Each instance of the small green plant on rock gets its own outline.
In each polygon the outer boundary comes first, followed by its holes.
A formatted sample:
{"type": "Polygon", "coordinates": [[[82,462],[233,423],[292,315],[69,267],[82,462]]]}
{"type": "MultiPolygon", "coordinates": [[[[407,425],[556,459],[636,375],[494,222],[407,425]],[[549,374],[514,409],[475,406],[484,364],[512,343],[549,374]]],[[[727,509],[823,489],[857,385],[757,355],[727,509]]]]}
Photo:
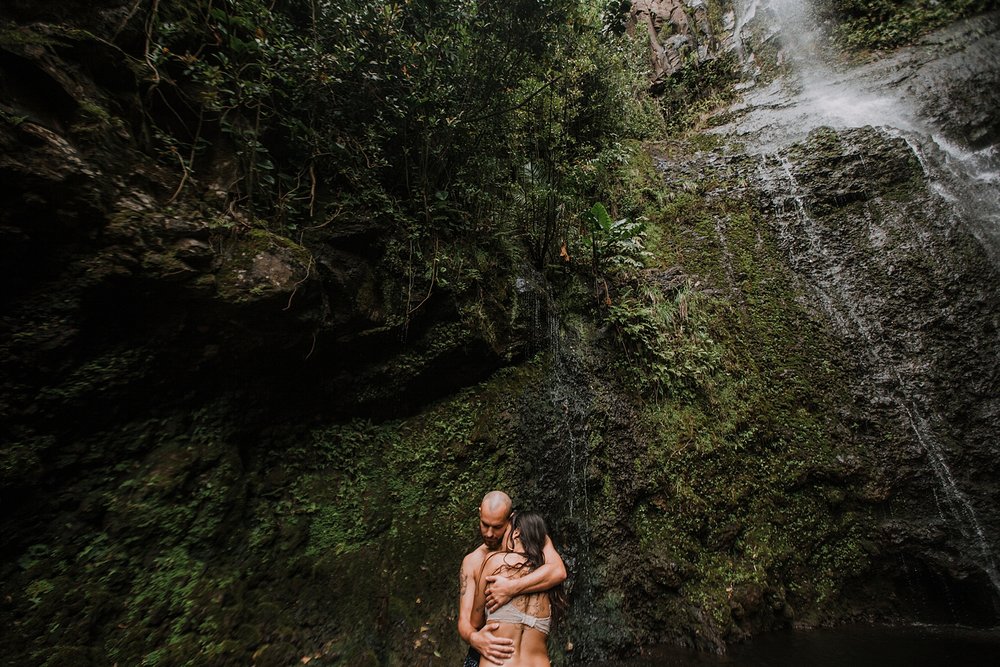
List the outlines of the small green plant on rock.
{"type": "Polygon", "coordinates": [[[646,232],[644,223],[626,218],[613,220],[604,205],[598,202],[582,215],[584,221],[588,224],[593,276],[595,285],[595,299],[600,303],[603,295],[606,306],[610,304],[606,276],[620,275],[644,269],[644,260],[651,255],[644,247],[643,240],[646,232]]]}

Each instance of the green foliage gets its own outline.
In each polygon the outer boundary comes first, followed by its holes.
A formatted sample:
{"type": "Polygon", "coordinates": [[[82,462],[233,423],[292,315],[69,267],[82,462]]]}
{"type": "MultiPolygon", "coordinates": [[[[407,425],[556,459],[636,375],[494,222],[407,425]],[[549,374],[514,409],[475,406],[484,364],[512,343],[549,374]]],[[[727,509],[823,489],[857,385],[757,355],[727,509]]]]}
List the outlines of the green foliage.
{"type": "Polygon", "coordinates": [[[338,555],[359,550],[368,543],[388,537],[393,542],[410,538],[414,522],[438,521],[438,530],[444,530],[441,539],[464,545],[469,526],[461,524],[440,524],[440,516],[453,516],[465,522],[483,483],[482,476],[489,459],[488,453],[479,461],[474,441],[483,416],[480,411],[482,398],[467,392],[434,409],[416,421],[375,426],[367,421],[328,427],[313,433],[313,444],[294,453],[296,481],[287,500],[279,504],[282,514],[307,517],[310,537],[306,553],[314,557],[330,553],[338,555]]]}
{"type": "Polygon", "coordinates": [[[631,0],[604,0],[600,13],[601,18],[605,31],[620,35],[624,33],[627,28],[628,16],[632,6],[631,0]]]}
{"type": "Polygon", "coordinates": [[[878,49],[895,47],[912,41],[924,33],[940,27],[957,18],[984,11],[991,7],[989,0],[823,0],[818,8],[821,17],[831,19],[836,25],[832,34],[837,41],[850,48],[878,49]]]}
{"type": "MultiPolygon", "coordinates": [[[[744,198],[719,194],[733,185],[724,176],[706,168],[697,186],[685,189],[682,173],[674,176],[672,193],[650,214],[655,253],[667,267],[678,262],[692,278],[674,287],[677,297],[697,297],[689,310],[688,341],[671,334],[668,322],[678,326],[679,306],[648,295],[637,304],[635,286],[616,315],[636,352],[646,350],[637,367],[650,366],[650,358],[676,370],[686,362],[700,371],[684,377],[673,371],[662,384],[688,389],[664,393],[661,400],[647,402],[643,419],[655,436],[644,454],[635,457],[634,476],[645,481],[651,499],[640,503],[633,517],[644,562],[668,562],[684,586],[682,599],[697,604],[711,631],[739,636],[737,611],[766,595],[775,610],[790,605],[803,615],[819,606],[834,605],[846,578],[867,568],[869,556],[863,547],[872,519],[844,493],[842,462],[851,448],[837,427],[835,406],[849,404],[837,341],[797,303],[794,279],[783,270],[778,242],[751,203],[744,198]],[[709,295],[691,290],[691,281],[732,287],[732,293],[709,295]],[[672,360],[660,349],[676,350],[672,360]]],[[[667,604],[663,609],[642,611],[671,623],[684,623],[667,604]]],[[[664,152],[690,153],[690,145],[664,146],[664,152]]]]}
{"type": "Polygon", "coordinates": [[[404,660],[409,652],[447,655],[458,650],[452,618],[457,594],[455,573],[463,555],[475,545],[475,510],[478,498],[494,485],[516,492],[529,481],[514,474],[519,452],[498,446],[512,402],[537,378],[532,369],[511,369],[500,373],[486,384],[461,392],[409,419],[378,424],[363,419],[283,435],[279,447],[265,453],[261,464],[275,482],[249,504],[249,555],[264,568],[299,570],[316,573],[320,594],[338,602],[323,609],[325,621],[348,633],[338,651],[345,652],[344,664],[358,664],[358,654],[389,649],[396,660],[404,660]],[[287,449],[285,440],[297,443],[287,449]]]}
{"type": "MultiPolygon", "coordinates": [[[[608,194],[618,176],[612,165],[623,141],[656,130],[658,115],[646,98],[637,49],[626,36],[605,31],[595,4],[573,0],[506,2],[364,2],[349,0],[300,7],[254,0],[227,0],[164,8],[156,19],[148,61],[157,86],[175,85],[193,116],[160,122],[164,159],[197,177],[228,151],[237,164],[229,195],[233,202],[270,221],[275,232],[310,234],[329,225],[371,222],[387,226],[385,272],[409,276],[403,321],[422,300],[412,298],[449,285],[441,256],[457,257],[464,266],[482,250],[515,244],[512,266],[523,252],[544,269],[577,234],[570,212],[608,194]]],[[[174,115],[177,104],[153,116],[174,115]]],[[[450,286],[477,288],[475,281],[450,286]]]]}
{"type": "MultiPolygon", "coordinates": [[[[56,549],[39,543],[22,555],[19,603],[53,625],[70,625],[75,612],[115,619],[109,635],[76,641],[104,644],[109,658],[122,664],[184,664],[199,655],[226,664],[224,637],[239,644],[235,665],[290,638],[321,637],[344,664],[375,662],[390,652],[433,661],[433,636],[454,652],[454,564],[474,545],[475,499],[489,487],[506,487],[527,502],[569,504],[570,548],[597,612],[607,622],[589,636],[604,644],[631,645],[635,626],[682,627],[664,608],[696,605],[717,628],[731,624],[731,594],[794,580],[805,602],[833,598],[845,573],[865,567],[860,518],[838,509],[845,497],[829,480],[839,473],[830,423],[844,385],[828,340],[800,306],[763,223],[745,200],[705,197],[717,176],[700,173],[664,192],[649,158],[634,141],[660,127],[637,64],[644,57],[608,18],[621,4],[557,1],[272,3],[261,0],[167,3],[150,20],[146,98],[163,158],[198,177],[235,160],[230,205],[253,211],[272,228],[243,231],[246,251],[279,245],[306,263],[308,248],[341,225],[378,225],[384,271],[410,283],[404,310],[387,320],[398,326],[436,289],[486,296],[455,301],[462,321],[432,325],[426,350],[410,348],[392,359],[388,378],[435,370],[434,359],[470,340],[471,322],[488,342],[502,315],[495,306],[527,257],[542,269],[565,267],[567,319],[586,310],[576,292],[590,250],[592,277],[607,282],[600,314],[614,336],[591,341],[592,321],[574,327],[573,352],[506,371],[401,421],[284,426],[240,437],[202,411],[177,424],[158,419],[95,437],[94,450],[126,452],[87,495],[87,512],[102,525],[56,549]],[[571,353],[608,366],[573,384],[571,353]],[[657,588],[663,572],[685,588],[672,597],[657,588]],[[66,573],[82,573],[87,586],[76,592],[66,573]],[[731,285],[724,297],[706,286],[731,285]]],[[[147,372],[146,352],[113,350],[66,374],[65,382],[40,394],[47,402],[79,401],[147,372]]],[[[724,62],[674,79],[664,101],[674,127],[690,127],[721,95],[731,73],[724,62]],[[697,106],[686,99],[695,88],[709,93],[697,106]]],[[[2,461],[5,480],[54,443],[24,441],[2,461]]],[[[102,106],[80,108],[89,122],[105,123],[102,106]]],[[[238,415],[243,406],[215,409],[238,415]]]]}
{"type": "Polygon", "coordinates": [[[78,400],[81,396],[106,393],[119,386],[143,376],[150,361],[150,351],[142,348],[114,349],[103,355],[94,358],[76,368],[60,385],[44,388],[40,393],[41,398],[52,401],[67,401],[78,400]]]}
{"type": "Polygon", "coordinates": [[[671,134],[681,134],[693,129],[700,129],[703,125],[703,120],[710,112],[731,101],[735,94],[733,86],[739,78],[739,68],[733,54],[727,54],[715,59],[699,65],[692,64],[681,68],[665,81],[658,97],[658,102],[668,130],[671,134]]]}
{"type": "Polygon", "coordinates": [[[642,260],[651,254],[644,250],[643,241],[646,226],[641,222],[624,218],[613,221],[602,203],[598,202],[582,216],[588,225],[595,275],[605,272],[619,273],[641,269],[644,265],[642,260]]]}
{"type": "Polygon", "coordinates": [[[32,605],[36,606],[40,604],[43,597],[52,591],[55,588],[51,581],[43,579],[39,579],[31,582],[25,590],[25,594],[28,598],[32,605]]]}
{"type": "Polygon", "coordinates": [[[628,370],[635,375],[643,394],[656,398],[667,396],[691,397],[711,391],[714,376],[720,369],[720,354],[707,329],[709,300],[685,284],[674,291],[665,293],[661,287],[640,277],[619,291],[607,309],[607,321],[613,325],[629,361],[628,370]]]}

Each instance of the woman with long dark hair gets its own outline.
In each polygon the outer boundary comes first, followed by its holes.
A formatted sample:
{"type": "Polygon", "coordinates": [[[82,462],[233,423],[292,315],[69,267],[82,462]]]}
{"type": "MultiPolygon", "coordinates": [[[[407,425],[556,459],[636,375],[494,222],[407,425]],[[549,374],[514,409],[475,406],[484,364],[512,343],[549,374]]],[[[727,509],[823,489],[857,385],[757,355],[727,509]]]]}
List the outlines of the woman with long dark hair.
{"type": "MultiPolygon", "coordinates": [[[[493,612],[486,613],[486,576],[497,575],[513,578],[522,577],[545,563],[543,552],[547,537],[546,523],[538,513],[524,512],[513,514],[508,533],[504,540],[506,550],[496,552],[487,557],[479,581],[473,613],[473,623],[477,628],[488,622],[501,624],[494,634],[512,639],[514,643],[514,655],[504,663],[504,667],[550,667],[547,650],[547,640],[553,618],[553,611],[557,611],[565,604],[561,585],[548,591],[518,595],[493,612]]],[[[480,667],[494,664],[484,657],[480,661],[480,667]]]]}

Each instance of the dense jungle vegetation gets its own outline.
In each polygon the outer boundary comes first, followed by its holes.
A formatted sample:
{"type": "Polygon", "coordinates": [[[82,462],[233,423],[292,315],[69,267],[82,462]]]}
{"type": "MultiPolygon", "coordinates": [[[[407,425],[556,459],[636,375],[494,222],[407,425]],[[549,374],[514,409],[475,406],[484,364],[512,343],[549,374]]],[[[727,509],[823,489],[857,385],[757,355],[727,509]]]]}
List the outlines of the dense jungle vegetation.
{"type": "Polygon", "coordinates": [[[561,245],[581,243],[580,213],[597,200],[621,200],[622,171],[636,147],[626,142],[657,131],[655,109],[644,103],[641,55],[624,37],[610,33],[598,4],[558,0],[550,2],[440,2],[184,3],[163,7],[149,21],[143,57],[135,66],[147,69],[149,110],[161,122],[148,128],[165,161],[181,167],[181,178],[199,175],[209,156],[228,149],[238,166],[228,194],[230,209],[248,212],[272,231],[293,237],[318,229],[361,223],[389,230],[386,269],[406,274],[410,283],[404,320],[438,284],[462,291],[525,252],[538,268],[558,262],[561,245]]]}

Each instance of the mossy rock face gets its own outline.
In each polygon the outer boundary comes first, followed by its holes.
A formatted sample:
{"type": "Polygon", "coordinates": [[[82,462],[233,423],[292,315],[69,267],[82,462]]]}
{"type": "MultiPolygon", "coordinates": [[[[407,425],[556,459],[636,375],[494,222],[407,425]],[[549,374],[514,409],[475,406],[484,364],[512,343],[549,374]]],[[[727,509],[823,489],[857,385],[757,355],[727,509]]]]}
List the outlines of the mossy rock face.
{"type": "Polygon", "coordinates": [[[804,203],[811,215],[821,217],[865,202],[889,200],[904,204],[926,197],[925,176],[918,157],[903,138],[889,136],[868,126],[845,135],[830,128],[821,128],[812,132],[806,141],[793,146],[785,154],[794,165],[794,177],[805,195],[804,203]]]}
{"type": "MultiPolygon", "coordinates": [[[[136,400],[131,417],[119,425],[89,419],[87,434],[67,430],[37,445],[58,452],[61,468],[46,467],[41,477],[61,491],[35,509],[47,522],[8,523],[21,550],[3,576],[18,593],[5,613],[21,619],[31,645],[5,639],[12,655],[32,655],[55,643],[97,646],[94,661],[184,665],[198,655],[208,662],[314,659],[318,664],[404,664],[430,659],[459,660],[464,649],[454,633],[457,564],[475,545],[475,504],[485,489],[510,489],[519,505],[544,512],[570,569],[571,613],[553,645],[561,662],[626,653],[637,645],[666,641],[710,649],[792,623],[814,624],[858,614],[851,588],[889,554],[875,511],[901,488],[884,435],[892,416],[860,409],[851,388],[859,371],[845,351],[844,340],[801,285],[773,216],[780,207],[744,179],[753,159],[707,144],[662,146],[656,155],[663,165],[680,155],[649,224],[655,257],[644,276],[611,289],[612,307],[630,307],[667,333],[647,339],[594,325],[574,298],[592,299],[588,289],[567,289],[564,324],[543,322],[539,353],[522,364],[478,377],[474,371],[500,362],[498,353],[462,323],[460,311],[431,304],[405,344],[384,331],[367,334],[381,352],[367,359],[356,378],[321,372],[345,367],[325,364],[268,389],[248,379],[246,388],[191,409],[191,401],[212,395],[207,389],[160,404],[136,400]],[[349,419],[329,417],[328,406],[384,405],[408,385],[411,404],[349,419]],[[434,373],[467,370],[461,392],[435,382],[434,373]],[[652,377],[646,359],[672,359],[671,371],[652,377]],[[84,463],[104,471],[76,480],[69,472],[84,463]],[[73,629],[58,638],[47,633],[53,622],[73,629]],[[670,344],[669,358],[642,346],[670,344]]],[[[861,206],[893,207],[923,185],[901,145],[865,131],[852,135],[820,133],[790,154],[795,174],[815,173],[816,190],[798,193],[837,238],[855,239],[859,231],[840,215],[861,206]],[[860,191],[857,145],[876,146],[902,175],[875,179],[862,198],[829,197],[830,190],[860,191]],[[836,168],[827,174],[814,156],[825,151],[836,168]]],[[[91,406],[153,381],[157,355],[123,355],[112,349],[50,392],[49,409],[91,406]]],[[[256,243],[290,262],[309,260],[297,246],[262,234],[229,243],[246,250],[256,243]]],[[[277,306],[277,291],[255,305],[235,304],[227,315],[277,306]]],[[[512,280],[508,298],[528,300],[512,280]]],[[[216,304],[219,297],[208,289],[199,297],[216,304]]]]}
{"type": "Polygon", "coordinates": [[[982,421],[965,419],[967,411],[992,413],[994,401],[988,390],[1000,371],[992,361],[1000,343],[995,326],[996,270],[983,243],[936,190],[906,143],[871,127],[844,131],[820,130],[785,153],[800,208],[778,207],[777,222],[788,235],[787,249],[793,269],[811,288],[814,298],[855,352],[853,356],[855,392],[861,420],[853,427],[880,472],[865,496],[890,505],[894,519],[881,522],[875,535],[877,567],[891,573],[900,559],[914,563],[910,584],[903,584],[898,573],[888,575],[898,582],[897,607],[939,618],[933,604],[918,601],[905,591],[915,585],[926,590],[926,600],[940,600],[942,578],[959,598],[968,599],[962,615],[967,622],[986,623],[994,614],[978,595],[970,595],[963,581],[988,579],[986,568],[970,559],[941,556],[941,544],[962,544],[975,530],[962,524],[972,514],[983,531],[986,547],[976,538],[958,551],[979,552],[993,543],[998,520],[981,473],[996,468],[987,453],[990,429],[982,421]],[[956,516],[946,521],[931,500],[937,494],[956,516]],[[952,483],[965,490],[962,501],[947,493],[952,483]],[[944,481],[935,461],[955,467],[944,481]],[[824,159],[835,145],[836,160],[824,159]]]}
{"type": "MultiPolygon", "coordinates": [[[[933,483],[911,432],[899,427],[903,409],[890,398],[872,397],[874,365],[902,363],[934,373],[934,385],[949,388],[926,399],[951,415],[954,394],[980,405],[995,369],[989,365],[976,372],[957,360],[947,345],[935,343],[937,327],[919,314],[969,308],[971,347],[992,350],[994,328],[978,304],[993,301],[991,270],[967,231],[945,230],[951,219],[930,189],[914,153],[905,142],[868,128],[842,132],[822,129],[784,155],[790,174],[777,190],[778,177],[756,184],[744,176],[762,170],[753,157],[718,149],[697,153],[684,144],[659,146],[656,155],[672,188],[655,229],[666,277],[686,273],[690,285],[702,285],[684,298],[687,331],[706,331],[685,354],[719,355],[690,385],[673,375],[665,376],[672,390],[633,419],[645,448],[630,453],[642,491],[630,501],[612,471],[598,487],[626,511],[638,550],[607,555],[609,571],[634,573],[620,588],[614,582],[592,601],[648,642],[654,637],[708,648],[764,629],[862,614],[914,613],[906,605],[872,601],[880,585],[864,583],[867,577],[877,580],[898,554],[900,533],[889,536],[878,518],[886,501],[915,518],[906,558],[926,559],[930,570],[953,572],[934,552],[916,546],[924,540],[916,526],[937,516],[918,501],[933,483]],[[874,346],[844,313],[866,318],[875,331],[901,331],[898,343],[885,336],[874,346]],[[935,273],[932,281],[899,275],[900,268],[912,264],[935,273]],[[965,278],[952,280],[936,273],[934,268],[966,266],[965,278]],[[903,362],[919,335],[924,362],[903,362]],[[953,380],[975,375],[981,379],[962,390],[953,380]],[[876,348],[878,360],[851,350],[876,348]]],[[[661,303],[678,282],[658,279],[623,295],[631,299],[646,289],[661,303]]],[[[978,461],[982,431],[967,430],[963,450],[978,461]]],[[[630,333],[624,341],[639,353],[655,340],[630,333]]],[[[617,447],[628,438],[605,426],[594,430],[617,447]]],[[[968,574],[956,576],[953,591],[967,575],[982,579],[967,562],[968,574]]],[[[976,504],[986,522],[995,520],[983,501],[976,504]]],[[[956,531],[930,540],[963,539],[956,531]]],[[[980,614],[986,607],[970,600],[980,614]]]]}
{"type": "Polygon", "coordinates": [[[286,239],[261,230],[255,230],[245,237],[237,237],[225,246],[218,275],[218,290],[221,298],[240,304],[254,302],[289,303],[299,287],[309,279],[313,261],[307,249],[286,239]]]}

